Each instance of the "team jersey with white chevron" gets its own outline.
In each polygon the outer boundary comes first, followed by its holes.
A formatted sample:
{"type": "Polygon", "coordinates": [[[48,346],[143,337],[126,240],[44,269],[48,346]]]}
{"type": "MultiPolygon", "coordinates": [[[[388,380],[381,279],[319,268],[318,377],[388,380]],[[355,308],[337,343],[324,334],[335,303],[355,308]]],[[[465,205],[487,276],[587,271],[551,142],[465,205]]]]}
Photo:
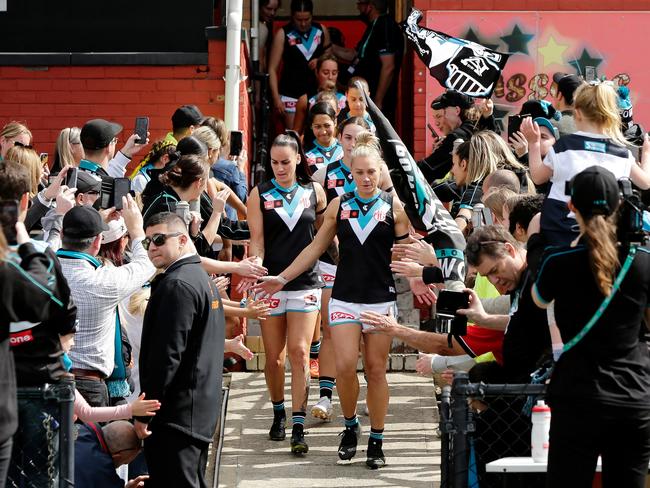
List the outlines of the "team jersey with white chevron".
{"type": "MultiPolygon", "coordinates": [[[[265,254],[263,264],[267,268],[270,275],[277,275],[290,265],[303,249],[311,243],[315,234],[315,226],[317,198],[313,183],[304,185],[296,183],[289,188],[282,187],[274,180],[259,184],[260,206],[263,217],[265,254]]],[[[321,287],[322,283],[315,270],[315,265],[284,286],[284,291],[293,291],[317,288],[321,287]]]]}
{"type": "Polygon", "coordinates": [[[381,191],[370,199],[362,199],[355,191],[341,196],[337,219],[338,228],[337,235],[339,242],[339,264],[332,294],[332,298],[353,303],[381,303],[395,300],[395,286],[390,268],[391,251],[394,241],[394,229],[393,198],[391,194],[381,191]]]}

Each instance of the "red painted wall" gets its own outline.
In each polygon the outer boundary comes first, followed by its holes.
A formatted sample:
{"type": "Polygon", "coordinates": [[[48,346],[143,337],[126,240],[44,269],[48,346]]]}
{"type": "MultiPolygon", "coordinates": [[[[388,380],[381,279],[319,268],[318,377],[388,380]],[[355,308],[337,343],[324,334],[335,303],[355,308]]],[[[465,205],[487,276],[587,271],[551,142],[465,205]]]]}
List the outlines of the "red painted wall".
{"type": "MultiPolygon", "coordinates": [[[[210,40],[208,65],[194,66],[56,66],[45,68],[0,67],[0,127],[11,120],[17,120],[25,123],[34,134],[34,145],[37,151],[53,153],[56,138],[61,129],[72,126],[81,127],[88,119],[103,118],[117,122],[125,126],[120,138],[120,145],[132,133],[136,116],[150,116],[151,142],[164,137],[171,128],[171,116],[177,107],[184,104],[197,104],[204,114],[222,118],[224,113],[225,41],[210,40]]],[[[246,83],[242,83],[240,94],[240,128],[249,129],[250,121],[250,106],[246,90],[246,83]]],[[[242,73],[247,76],[245,44],[242,44],[242,73]]],[[[147,153],[144,149],[137,159],[147,153]]]]}
{"type": "MultiPolygon", "coordinates": [[[[519,11],[619,11],[650,10],[650,0],[600,0],[596,2],[589,0],[413,0],[414,7],[422,11],[468,10],[475,11],[479,10],[490,11],[496,10],[519,11]]],[[[409,49],[413,65],[413,155],[417,158],[425,157],[431,151],[426,142],[427,131],[426,126],[426,114],[429,109],[426,102],[428,70],[415,54],[409,49]]]]}

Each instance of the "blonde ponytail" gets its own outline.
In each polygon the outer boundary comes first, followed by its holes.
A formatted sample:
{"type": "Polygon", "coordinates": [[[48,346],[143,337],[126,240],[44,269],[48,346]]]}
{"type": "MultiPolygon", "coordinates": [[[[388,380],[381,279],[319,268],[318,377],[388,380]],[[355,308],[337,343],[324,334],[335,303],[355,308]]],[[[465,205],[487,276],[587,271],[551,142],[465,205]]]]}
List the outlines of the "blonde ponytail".
{"type": "Polygon", "coordinates": [[[599,127],[602,131],[602,133],[617,143],[624,146],[629,146],[621,131],[621,120],[617,102],[618,98],[612,82],[603,82],[595,85],[589,84],[583,84],[576,90],[575,97],[575,109],[579,110],[584,117],[599,127]]]}

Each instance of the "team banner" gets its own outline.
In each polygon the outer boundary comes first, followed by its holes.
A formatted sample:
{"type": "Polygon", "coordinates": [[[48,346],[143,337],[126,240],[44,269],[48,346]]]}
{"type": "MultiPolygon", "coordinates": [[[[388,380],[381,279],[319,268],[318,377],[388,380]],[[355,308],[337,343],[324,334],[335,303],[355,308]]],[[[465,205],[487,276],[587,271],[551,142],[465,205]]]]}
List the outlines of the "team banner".
{"type": "Polygon", "coordinates": [[[509,55],[495,51],[474,42],[452,37],[444,33],[419,26],[418,23],[422,17],[422,13],[418,9],[413,9],[406,21],[402,24],[402,28],[419,57],[429,69],[430,73],[445,88],[455,90],[470,96],[486,98],[490,97],[496,85],[508,59],[509,55]]]}
{"type": "Polygon", "coordinates": [[[376,127],[376,134],[380,141],[384,159],[390,170],[395,189],[414,228],[427,233],[426,241],[434,245],[445,280],[464,281],[465,273],[464,257],[465,239],[454,220],[437,197],[424,177],[410,153],[388,120],[365,91],[361,84],[357,82],[356,87],[364,96],[368,111],[376,127]]]}

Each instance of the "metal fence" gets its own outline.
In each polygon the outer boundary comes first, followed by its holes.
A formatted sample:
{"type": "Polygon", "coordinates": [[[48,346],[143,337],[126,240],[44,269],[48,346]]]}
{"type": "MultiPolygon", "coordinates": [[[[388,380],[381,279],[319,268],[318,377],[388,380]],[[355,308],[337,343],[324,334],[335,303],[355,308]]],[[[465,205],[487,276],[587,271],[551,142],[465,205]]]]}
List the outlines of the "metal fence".
{"type": "Polygon", "coordinates": [[[74,380],[66,378],[55,384],[47,384],[41,387],[20,387],[17,392],[19,416],[19,426],[14,438],[13,450],[7,486],[11,488],[66,488],[74,486],[74,453],[73,418],[75,391],[74,380]]]}
{"type": "MultiPolygon", "coordinates": [[[[531,429],[530,410],[531,402],[538,396],[545,394],[546,384],[496,384],[470,383],[466,373],[456,373],[452,386],[445,386],[442,390],[440,406],[441,458],[441,488],[488,488],[502,486],[497,474],[485,473],[485,464],[504,457],[530,456],[530,433],[531,429]]],[[[544,485],[543,475],[536,475],[526,480],[525,487],[530,488],[544,485]]]]}

